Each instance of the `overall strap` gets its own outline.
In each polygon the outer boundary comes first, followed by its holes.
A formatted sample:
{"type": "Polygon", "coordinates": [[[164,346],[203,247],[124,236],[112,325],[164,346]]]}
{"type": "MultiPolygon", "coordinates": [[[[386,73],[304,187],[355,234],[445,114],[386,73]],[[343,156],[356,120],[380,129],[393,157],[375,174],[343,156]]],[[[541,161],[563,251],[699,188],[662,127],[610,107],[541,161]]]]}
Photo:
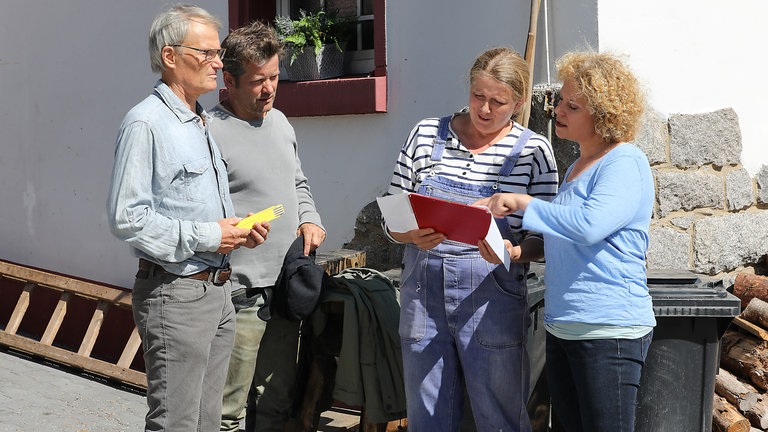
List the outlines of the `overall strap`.
{"type": "Polygon", "coordinates": [[[433,142],[433,150],[431,154],[431,161],[435,162],[441,160],[444,149],[447,141],[450,141],[451,138],[448,137],[450,120],[451,120],[452,116],[446,116],[439,119],[437,134],[433,142]]]}
{"type": "Polygon", "coordinates": [[[499,176],[506,176],[510,175],[519,157],[527,142],[534,133],[533,131],[525,127],[508,156],[506,158],[499,172],[499,176]]]}

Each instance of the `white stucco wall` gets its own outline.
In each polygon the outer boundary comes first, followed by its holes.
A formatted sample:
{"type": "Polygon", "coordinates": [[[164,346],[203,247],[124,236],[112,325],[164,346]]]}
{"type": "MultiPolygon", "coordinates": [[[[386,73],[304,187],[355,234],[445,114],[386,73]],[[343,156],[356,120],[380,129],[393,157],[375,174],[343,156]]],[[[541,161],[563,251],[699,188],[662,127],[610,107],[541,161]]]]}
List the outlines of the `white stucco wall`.
{"type": "MultiPolygon", "coordinates": [[[[150,71],[147,50],[147,34],[152,18],[171,2],[152,0],[113,1],[96,2],[87,0],[47,1],[0,0],[0,169],[0,258],[62,273],[128,287],[136,266],[127,246],[112,236],[106,223],[105,205],[112,165],[117,128],[128,109],[149,94],[157,77],[150,71]]],[[[226,30],[227,2],[209,0],[198,3],[222,19],[226,30]]],[[[207,98],[207,106],[216,99],[207,98]]]]}
{"type": "MultiPolygon", "coordinates": [[[[110,236],[104,213],[116,132],[124,112],[148,94],[156,78],[149,70],[145,39],[152,17],[171,2],[148,0],[94,2],[86,0],[55,2],[0,0],[0,148],[0,258],[129,288],[136,266],[127,246],[110,236]]],[[[299,138],[302,160],[329,235],[324,248],[337,248],[352,238],[355,218],[362,207],[386,190],[395,158],[412,125],[423,117],[444,115],[467,104],[466,72],[475,56],[488,47],[508,44],[523,52],[528,28],[528,2],[523,0],[435,1],[392,1],[387,2],[388,112],[382,114],[291,119],[299,138]]],[[[744,164],[753,172],[768,160],[760,145],[765,135],[765,89],[755,81],[759,44],[767,38],[758,17],[766,15],[761,0],[663,2],[658,0],[640,2],[553,0],[548,3],[550,62],[567,50],[590,46],[630,53],[630,62],[647,83],[654,108],[664,113],[709,111],[731,106],[739,113],[744,135],[744,164]]],[[[543,7],[536,56],[536,82],[547,81],[543,7]]],[[[228,2],[204,0],[196,2],[226,21],[228,2]]],[[[214,104],[215,94],[201,99],[206,108],[214,104]]]]}
{"type": "Polygon", "coordinates": [[[767,89],[761,78],[765,63],[763,45],[768,39],[768,27],[765,22],[768,12],[768,3],[763,0],[735,0],[726,2],[713,0],[647,0],[640,2],[599,0],[599,37],[601,50],[615,50],[629,55],[629,62],[648,88],[650,105],[664,116],[675,113],[702,113],[732,107],[739,117],[743,143],[742,164],[753,176],[768,160],[768,124],[767,89]]]}

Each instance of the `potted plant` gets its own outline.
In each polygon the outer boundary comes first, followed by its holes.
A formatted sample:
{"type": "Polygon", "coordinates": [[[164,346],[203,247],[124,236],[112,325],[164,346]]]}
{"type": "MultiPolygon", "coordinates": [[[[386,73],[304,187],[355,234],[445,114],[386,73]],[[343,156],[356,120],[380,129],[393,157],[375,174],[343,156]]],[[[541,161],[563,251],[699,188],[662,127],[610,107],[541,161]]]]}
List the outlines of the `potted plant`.
{"type": "Polygon", "coordinates": [[[343,51],[353,20],[347,17],[340,17],[335,13],[323,11],[311,13],[301,10],[298,20],[283,16],[275,17],[275,26],[278,34],[286,46],[287,57],[284,65],[289,80],[302,80],[323,79],[341,76],[343,72],[343,51]]]}

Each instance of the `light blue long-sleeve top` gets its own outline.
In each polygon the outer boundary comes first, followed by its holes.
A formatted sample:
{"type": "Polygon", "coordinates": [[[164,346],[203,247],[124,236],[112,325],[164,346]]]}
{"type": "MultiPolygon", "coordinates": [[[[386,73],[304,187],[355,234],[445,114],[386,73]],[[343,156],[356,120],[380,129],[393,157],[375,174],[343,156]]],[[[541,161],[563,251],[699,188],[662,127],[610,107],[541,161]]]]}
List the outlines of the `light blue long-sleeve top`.
{"type": "Polygon", "coordinates": [[[617,146],[572,181],[567,180],[573,165],[569,168],[559,192],[552,202],[535,199],[530,202],[524,214],[523,227],[544,234],[546,262],[545,324],[569,326],[573,329],[584,328],[571,323],[594,325],[598,327],[613,326],[639,327],[656,325],[651,300],[646,281],[645,256],[649,241],[649,228],[654,202],[655,187],[649,163],[643,152],[635,146],[627,143],[617,146]]]}
{"type": "Polygon", "coordinates": [[[167,271],[179,275],[188,275],[213,267],[223,267],[228,261],[228,255],[217,253],[223,235],[217,220],[235,215],[229,192],[226,168],[218,148],[209,133],[210,117],[198,103],[194,113],[163,81],[158,81],[152,94],[134,107],[126,114],[118,134],[112,181],[107,203],[108,220],[113,234],[133,247],[137,256],[162,265],[167,271]]]}

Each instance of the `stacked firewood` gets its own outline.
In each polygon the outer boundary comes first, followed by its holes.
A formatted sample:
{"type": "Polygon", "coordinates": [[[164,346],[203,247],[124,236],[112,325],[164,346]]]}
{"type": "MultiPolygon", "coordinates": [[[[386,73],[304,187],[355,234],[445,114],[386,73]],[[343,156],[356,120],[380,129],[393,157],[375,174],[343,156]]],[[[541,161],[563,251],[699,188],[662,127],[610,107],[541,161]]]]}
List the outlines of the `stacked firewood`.
{"type": "Polygon", "coordinates": [[[734,318],[732,327],[726,331],[721,340],[720,369],[715,381],[715,388],[713,416],[713,431],[718,432],[747,432],[768,431],[768,277],[748,274],[741,274],[736,277],[733,294],[741,299],[742,311],[740,315],[734,318]]]}

